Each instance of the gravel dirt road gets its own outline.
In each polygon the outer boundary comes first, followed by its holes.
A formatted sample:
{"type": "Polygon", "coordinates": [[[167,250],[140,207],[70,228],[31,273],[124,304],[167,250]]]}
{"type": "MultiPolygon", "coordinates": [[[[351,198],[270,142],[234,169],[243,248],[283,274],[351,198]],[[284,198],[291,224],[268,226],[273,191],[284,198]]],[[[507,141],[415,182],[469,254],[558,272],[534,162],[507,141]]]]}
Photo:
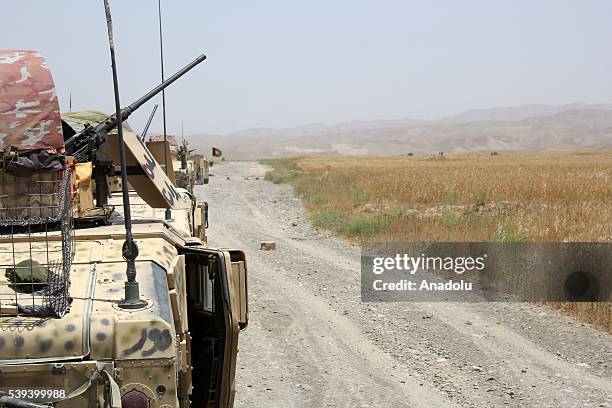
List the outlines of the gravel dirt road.
{"type": "Polygon", "coordinates": [[[360,278],[359,247],[312,227],[308,222],[300,202],[287,185],[275,185],[263,180],[267,166],[252,162],[230,162],[214,166],[209,185],[196,187],[196,194],[210,204],[210,228],[208,232],[211,246],[233,247],[246,250],[249,270],[250,321],[248,329],[241,333],[237,372],[236,407],[612,407],[612,337],[543,307],[509,303],[361,303],[360,298],[360,278]],[[278,247],[275,251],[259,251],[259,242],[273,239],[278,247]]]}

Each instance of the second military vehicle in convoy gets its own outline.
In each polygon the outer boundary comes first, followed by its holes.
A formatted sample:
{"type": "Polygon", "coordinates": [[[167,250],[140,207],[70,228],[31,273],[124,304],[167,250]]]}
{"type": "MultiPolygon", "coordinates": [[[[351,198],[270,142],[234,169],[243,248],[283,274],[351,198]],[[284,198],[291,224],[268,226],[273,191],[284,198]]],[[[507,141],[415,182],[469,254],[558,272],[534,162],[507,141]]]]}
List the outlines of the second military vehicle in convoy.
{"type": "MultiPolygon", "coordinates": [[[[209,162],[200,154],[194,154],[193,151],[188,149],[188,142],[183,138],[180,145],[178,144],[175,136],[171,135],[166,135],[166,141],[169,145],[169,149],[168,162],[168,169],[172,170],[177,186],[184,188],[193,193],[193,189],[194,185],[199,185],[208,184],[209,180],[209,162]]],[[[147,144],[153,151],[156,144],[163,143],[164,139],[164,135],[153,135],[147,144]]],[[[160,157],[160,163],[164,163],[163,157],[160,157]]]]}

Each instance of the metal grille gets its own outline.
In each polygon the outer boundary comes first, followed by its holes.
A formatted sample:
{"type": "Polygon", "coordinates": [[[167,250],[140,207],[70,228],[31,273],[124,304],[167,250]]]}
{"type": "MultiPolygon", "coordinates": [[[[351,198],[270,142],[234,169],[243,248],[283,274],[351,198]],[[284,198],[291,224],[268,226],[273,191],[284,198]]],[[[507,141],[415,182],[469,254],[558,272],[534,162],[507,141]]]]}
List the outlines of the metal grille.
{"type": "Polygon", "coordinates": [[[74,231],[73,226],[71,185],[72,169],[58,172],[38,172],[25,177],[18,176],[5,172],[0,173],[0,315],[28,315],[54,317],[63,317],[69,306],[70,269],[74,253],[74,231]]]}

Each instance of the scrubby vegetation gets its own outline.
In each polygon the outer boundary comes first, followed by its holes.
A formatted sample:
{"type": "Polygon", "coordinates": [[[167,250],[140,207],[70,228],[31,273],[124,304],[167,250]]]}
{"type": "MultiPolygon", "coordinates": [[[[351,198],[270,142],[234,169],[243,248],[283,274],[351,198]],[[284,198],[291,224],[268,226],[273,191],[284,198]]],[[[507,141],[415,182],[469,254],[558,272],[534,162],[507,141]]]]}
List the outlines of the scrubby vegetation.
{"type": "MultiPolygon", "coordinates": [[[[612,153],[533,153],[535,154],[469,155],[422,157],[390,156],[372,157],[344,156],[307,157],[266,161],[274,168],[265,177],[275,183],[291,183],[304,203],[313,224],[361,242],[390,241],[421,241],[574,242],[612,242],[612,153]]],[[[555,305],[568,313],[612,331],[611,304],[573,304],[555,305]]]]}

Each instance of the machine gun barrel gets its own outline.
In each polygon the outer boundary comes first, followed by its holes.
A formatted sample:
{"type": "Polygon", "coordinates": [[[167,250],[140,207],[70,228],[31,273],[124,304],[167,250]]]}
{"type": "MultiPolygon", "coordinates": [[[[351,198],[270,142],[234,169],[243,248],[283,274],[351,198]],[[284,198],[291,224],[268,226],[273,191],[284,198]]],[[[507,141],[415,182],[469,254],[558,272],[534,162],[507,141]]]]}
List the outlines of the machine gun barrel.
{"type": "MultiPolygon", "coordinates": [[[[115,114],[109,116],[95,127],[87,126],[80,132],[74,135],[65,141],[65,145],[67,153],[76,157],[78,161],[84,156],[85,150],[89,149],[92,141],[96,148],[102,143],[97,143],[93,140],[99,135],[103,135],[115,128],[117,125],[117,119],[115,114]]],[[[206,59],[206,55],[202,54],[193,61],[134,102],[121,110],[121,117],[123,123],[133,112],[151,99],[186,73],[206,59]]]]}
{"type": "Polygon", "coordinates": [[[127,111],[128,116],[135,110],[151,99],[153,97],[178,79],[194,67],[206,59],[206,55],[202,54],[192,62],[170,77],[139,99],[131,104],[127,107],[122,110],[122,116],[124,115],[124,111],[127,111]]]}

